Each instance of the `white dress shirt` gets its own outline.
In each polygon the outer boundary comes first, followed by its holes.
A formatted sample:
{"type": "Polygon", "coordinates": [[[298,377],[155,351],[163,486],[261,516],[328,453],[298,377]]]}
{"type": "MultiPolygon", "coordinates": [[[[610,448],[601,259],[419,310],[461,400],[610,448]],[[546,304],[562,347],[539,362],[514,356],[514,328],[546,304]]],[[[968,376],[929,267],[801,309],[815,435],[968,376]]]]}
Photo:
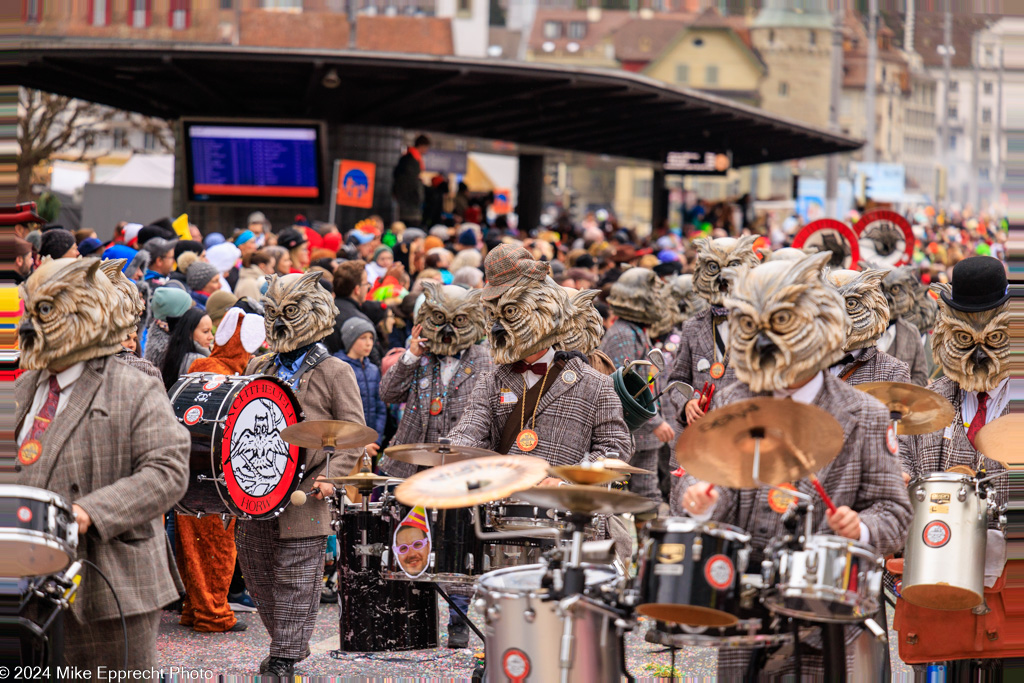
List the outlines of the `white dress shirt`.
{"type": "MultiPolygon", "coordinates": [[[[845,364],[837,364],[829,368],[829,372],[834,376],[838,377],[845,368],[845,364]]],[[[866,350],[862,348],[851,351],[847,354],[853,358],[853,362],[859,359],[864,352],[866,350]]]]}
{"type": "MultiPolygon", "coordinates": [[[[543,375],[538,375],[529,370],[523,374],[523,377],[528,391],[530,389],[542,379],[543,375]]],[[[548,349],[548,351],[539,359],[534,362],[537,363],[543,363],[549,365],[552,363],[555,353],[555,349],[548,349]]]]}
{"type": "MultiPolygon", "coordinates": [[[[440,365],[441,386],[446,387],[451,380],[460,362],[460,357],[452,356],[439,357],[440,365]]],[[[401,359],[402,363],[406,365],[413,365],[420,362],[420,358],[413,354],[410,350],[406,350],[401,359]]]]}
{"type": "MultiPolygon", "coordinates": [[[[1010,399],[1009,382],[1008,376],[993,390],[988,393],[989,397],[986,412],[986,425],[998,419],[1010,399]]],[[[979,404],[978,392],[972,392],[961,389],[961,416],[965,430],[969,427],[977,412],[979,404]]]]}
{"type": "Polygon", "coordinates": [[[884,353],[888,353],[895,339],[896,333],[896,324],[894,323],[889,325],[880,337],[876,345],[878,349],[884,353]]]}
{"type": "MultiPolygon", "coordinates": [[[[50,371],[43,371],[40,375],[33,401],[26,415],[18,436],[19,446],[27,438],[32,428],[35,417],[44,406],[49,392],[49,380],[52,374],[50,371]]],[[[61,413],[68,403],[74,384],[82,374],[85,366],[84,362],[80,362],[73,365],[56,375],[58,384],[61,391],[59,395],[58,403],[54,418],[61,413]]]]}

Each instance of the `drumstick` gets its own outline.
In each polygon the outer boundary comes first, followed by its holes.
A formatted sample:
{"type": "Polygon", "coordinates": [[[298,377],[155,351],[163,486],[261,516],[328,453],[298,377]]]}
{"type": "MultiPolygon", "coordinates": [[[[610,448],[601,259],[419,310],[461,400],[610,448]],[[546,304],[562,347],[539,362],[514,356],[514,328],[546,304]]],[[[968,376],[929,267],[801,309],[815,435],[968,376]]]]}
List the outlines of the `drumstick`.
{"type": "Polygon", "coordinates": [[[710,496],[713,490],[715,485],[713,484],[709,484],[705,492],[705,495],[710,496]]]}
{"type": "Polygon", "coordinates": [[[819,480],[815,475],[811,475],[810,478],[817,491],[825,504],[829,512],[834,514],[837,509],[833,502],[826,492],[819,480]]]}

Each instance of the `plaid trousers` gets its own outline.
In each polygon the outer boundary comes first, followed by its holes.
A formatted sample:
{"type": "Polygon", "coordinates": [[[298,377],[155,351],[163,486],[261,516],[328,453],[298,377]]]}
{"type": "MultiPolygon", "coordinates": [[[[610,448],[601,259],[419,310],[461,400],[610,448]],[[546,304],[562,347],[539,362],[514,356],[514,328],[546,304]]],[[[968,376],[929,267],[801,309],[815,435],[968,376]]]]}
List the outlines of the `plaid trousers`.
{"type": "MultiPolygon", "coordinates": [[[[125,662],[124,633],[120,619],[106,619],[82,623],[67,614],[64,620],[65,634],[64,663],[80,670],[92,670],[92,679],[97,680],[99,666],[105,666],[109,670],[120,670],[125,662]]],[[[160,623],[161,609],[150,612],[125,617],[128,647],[127,667],[129,671],[150,669],[157,666],[156,643],[160,623]]]]}
{"type": "Polygon", "coordinates": [[[235,538],[239,561],[247,588],[258,609],[259,616],[271,637],[270,656],[298,661],[309,655],[309,640],[314,629],[320,602],[327,536],[287,539],[280,538],[278,520],[249,521],[237,519],[235,527],[235,538]]]}
{"type": "Polygon", "coordinates": [[[658,482],[658,467],[659,457],[662,451],[661,447],[653,449],[637,451],[630,460],[630,464],[653,472],[656,474],[631,474],[629,482],[630,491],[656,502],[662,502],[662,497],[658,482]]]}

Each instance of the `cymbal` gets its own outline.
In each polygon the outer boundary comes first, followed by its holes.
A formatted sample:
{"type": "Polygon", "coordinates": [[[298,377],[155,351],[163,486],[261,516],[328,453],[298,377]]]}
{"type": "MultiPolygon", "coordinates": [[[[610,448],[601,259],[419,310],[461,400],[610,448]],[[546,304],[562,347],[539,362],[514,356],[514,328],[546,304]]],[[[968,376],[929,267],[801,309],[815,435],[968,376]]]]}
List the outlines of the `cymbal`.
{"type": "Polygon", "coordinates": [[[754,398],[740,401],[713,410],[682,432],[676,444],[676,460],[687,472],[698,479],[731,488],[756,488],[762,485],[776,485],[797,480],[817,471],[833,460],[842,448],[844,437],[842,428],[831,414],[819,407],[784,399],[754,398]],[[756,481],[753,476],[753,463],[755,436],[761,436],[759,477],[756,481]]]}
{"type": "Polygon", "coordinates": [[[311,420],[301,422],[287,427],[280,432],[281,439],[290,444],[310,449],[321,449],[327,447],[333,447],[339,449],[362,447],[375,441],[378,436],[376,431],[366,426],[351,422],[336,420],[311,420]]]}
{"type": "Polygon", "coordinates": [[[426,508],[439,509],[465,508],[509,497],[542,481],[547,476],[548,464],[538,457],[519,455],[494,455],[455,462],[419,472],[411,476],[395,489],[395,497],[405,505],[421,505],[426,508]]]}
{"type": "Polygon", "coordinates": [[[607,469],[614,470],[625,473],[632,474],[655,474],[655,472],[630,465],[620,459],[614,458],[599,458],[596,463],[601,464],[607,469]]]}
{"type": "Polygon", "coordinates": [[[377,475],[370,472],[360,472],[351,475],[336,477],[327,477],[326,480],[337,486],[352,486],[361,491],[369,490],[375,487],[383,485],[390,481],[403,481],[397,478],[377,475]]]}
{"type": "Polygon", "coordinates": [[[975,437],[975,443],[977,450],[986,456],[1001,463],[1007,467],[1024,465],[1024,450],[1020,447],[1024,440],[1024,413],[1009,413],[987,424],[978,431],[975,437]]]}
{"type": "Polygon", "coordinates": [[[385,455],[394,460],[427,467],[435,467],[476,458],[499,456],[499,454],[485,449],[470,447],[431,443],[414,443],[388,447],[385,451],[385,455]]]}
{"type": "Polygon", "coordinates": [[[549,467],[548,472],[551,476],[560,478],[574,484],[602,485],[617,481],[625,480],[628,475],[621,471],[607,469],[603,467],[587,466],[592,463],[585,463],[581,465],[549,467]]]}
{"type": "Polygon", "coordinates": [[[727,612],[706,607],[663,603],[645,603],[637,606],[636,611],[640,614],[656,620],[676,624],[713,627],[727,627],[738,623],[738,618],[727,612]]]}
{"type": "Polygon", "coordinates": [[[636,494],[607,489],[595,486],[572,485],[568,486],[533,487],[516,493],[516,498],[543,507],[566,510],[584,515],[637,513],[646,511],[657,506],[655,502],[636,494]]]}
{"type": "Polygon", "coordinates": [[[933,432],[950,424],[955,414],[953,406],[944,398],[938,394],[925,388],[913,384],[896,382],[874,382],[857,385],[854,387],[865,392],[882,402],[891,413],[899,413],[903,416],[898,424],[898,435],[918,435],[933,432]]]}

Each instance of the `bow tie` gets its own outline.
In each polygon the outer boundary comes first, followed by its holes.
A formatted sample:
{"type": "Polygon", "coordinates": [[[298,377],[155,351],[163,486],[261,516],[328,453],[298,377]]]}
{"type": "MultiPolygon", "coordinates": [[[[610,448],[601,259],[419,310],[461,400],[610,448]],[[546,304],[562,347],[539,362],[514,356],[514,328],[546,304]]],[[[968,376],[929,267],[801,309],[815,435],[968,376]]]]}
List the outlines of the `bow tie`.
{"type": "Polygon", "coordinates": [[[521,360],[512,364],[512,370],[520,374],[523,374],[529,371],[536,375],[541,376],[545,374],[548,367],[547,363],[539,363],[529,364],[521,360]]]}
{"type": "Polygon", "coordinates": [[[857,359],[851,354],[846,354],[838,361],[832,364],[830,367],[835,367],[845,365],[853,362],[857,359]]]}
{"type": "Polygon", "coordinates": [[[727,317],[728,313],[728,309],[726,307],[716,306],[711,306],[711,311],[713,316],[718,317],[727,317]]]}

